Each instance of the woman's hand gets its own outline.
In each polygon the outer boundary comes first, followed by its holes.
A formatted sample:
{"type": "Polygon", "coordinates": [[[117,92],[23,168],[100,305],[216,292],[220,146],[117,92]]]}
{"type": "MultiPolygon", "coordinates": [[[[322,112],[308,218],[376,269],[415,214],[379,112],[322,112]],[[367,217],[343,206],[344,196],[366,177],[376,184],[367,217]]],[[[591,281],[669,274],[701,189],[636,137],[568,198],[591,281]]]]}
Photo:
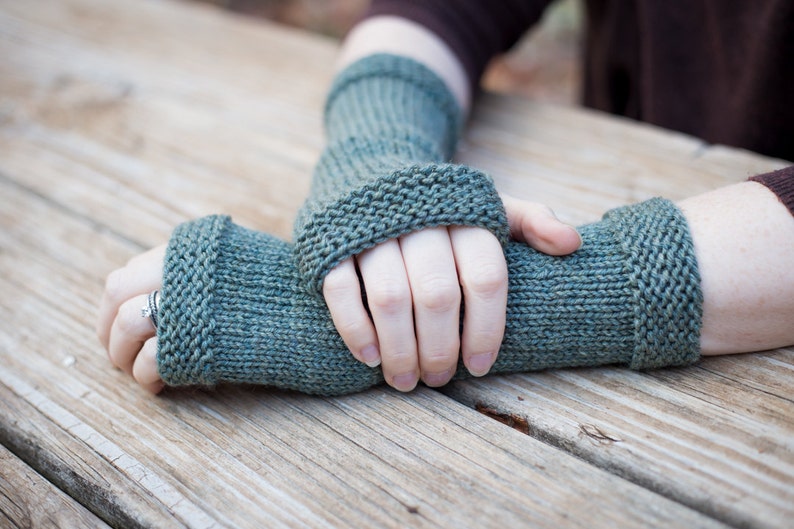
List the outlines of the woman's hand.
{"type": "MultiPolygon", "coordinates": [[[[504,334],[507,293],[507,268],[502,249],[496,237],[483,228],[457,227],[424,229],[381,244],[341,263],[325,277],[323,293],[336,327],[348,347],[357,359],[371,366],[381,364],[386,382],[400,391],[411,391],[420,379],[429,386],[445,385],[454,374],[460,353],[467,368],[475,377],[487,374],[494,362],[504,334]],[[365,290],[369,314],[364,304],[359,274],[365,290]],[[465,307],[462,332],[460,328],[461,304],[465,307]]],[[[551,255],[566,255],[579,248],[581,240],[575,229],[559,221],[547,206],[503,196],[513,238],[551,255]]]]}
{"type": "Polygon", "coordinates": [[[151,319],[141,315],[142,307],[146,306],[149,293],[162,287],[163,265],[166,245],[162,245],[131,259],[126,266],[113,272],[108,276],[100,307],[97,328],[98,337],[105,348],[113,365],[132,375],[139,384],[152,393],[157,393],[163,389],[164,385],[157,371],[156,357],[157,349],[157,340],[155,328],[151,319]]]}

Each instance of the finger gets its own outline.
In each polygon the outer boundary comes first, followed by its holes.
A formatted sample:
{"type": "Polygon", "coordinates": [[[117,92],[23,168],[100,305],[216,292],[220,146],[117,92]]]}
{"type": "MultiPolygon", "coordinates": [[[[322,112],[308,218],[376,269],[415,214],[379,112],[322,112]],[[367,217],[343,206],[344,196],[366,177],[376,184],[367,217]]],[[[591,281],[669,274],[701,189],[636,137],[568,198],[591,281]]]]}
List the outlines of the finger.
{"type": "Polygon", "coordinates": [[[157,337],[152,337],[147,340],[135,358],[132,370],[132,374],[134,378],[143,388],[152,393],[157,393],[161,391],[165,385],[158,373],[157,368],[156,356],[157,350],[157,337]]]}
{"type": "Polygon", "coordinates": [[[550,255],[566,255],[574,252],[581,246],[582,242],[578,231],[573,227],[560,221],[549,207],[543,204],[525,201],[504,195],[502,197],[509,223],[511,236],[515,240],[526,243],[537,250],[550,255]]]}
{"type": "Polygon", "coordinates": [[[460,348],[460,310],[461,292],[449,233],[446,227],[425,229],[400,238],[400,246],[411,290],[421,379],[429,386],[440,386],[445,384],[454,376],[460,348]]]}
{"type": "Polygon", "coordinates": [[[100,305],[96,332],[103,346],[108,350],[111,327],[116,317],[118,310],[122,303],[135,296],[148,293],[155,289],[160,287],[166,246],[161,245],[131,259],[126,266],[113,272],[108,276],[100,305]]]}
{"type": "Polygon", "coordinates": [[[488,372],[496,358],[504,334],[508,286],[507,267],[502,248],[497,239],[489,232],[480,228],[466,227],[452,227],[450,233],[459,278],[462,289],[465,309],[461,342],[461,349],[464,363],[473,376],[482,376],[488,372]]]}
{"type": "Polygon", "coordinates": [[[323,294],[334,324],[341,337],[356,359],[372,367],[379,365],[381,361],[375,328],[364,306],[360,284],[353,258],[343,262],[328,273],[324,280],[323,287],[323,294]]]}
{"type": "Polygon", "coordinates": [[[133,363],[145,341],[155,336],[156,332],[151,318],[142,316],[141,312],[143,307],[147,306],[148,296],[140,295],[130,299],[122,304],[117,312],[117,316],[112,325],[109,340],[108,354],[112,364],[131,375],[133,363]]]}
{"type": "Polygon", "coordinates": [[[390,240],[358,255],[357,260],[365,287],[370,310],[376,331],[380,352],[384,377],[388,384],[401,391],[410,391],[416,386],[419,371],[413,322],[412,303],[410,289],[403,262],[399,244],[396,240],[390,240]]]}

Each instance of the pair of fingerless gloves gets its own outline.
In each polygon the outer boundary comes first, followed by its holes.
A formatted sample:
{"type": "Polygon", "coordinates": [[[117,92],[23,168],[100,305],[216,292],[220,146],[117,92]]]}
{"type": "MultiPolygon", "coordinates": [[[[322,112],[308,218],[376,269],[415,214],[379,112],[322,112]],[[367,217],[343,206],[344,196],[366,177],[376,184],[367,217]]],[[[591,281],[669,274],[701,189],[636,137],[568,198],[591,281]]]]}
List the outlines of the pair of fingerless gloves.
{"type": "MultiPolygon", "coordinates": [[[[697,264],[685,218],[671,202],[659,198],[608,212],[601,221],[581,227],[582,248],[570,256],[552,257],[509,239],[505,213],[492,181],[484,174],[465,166],[446,163],[457,143],[462,113],[444,83],[433,72],[411,59],[390,55],[374,55],[354,63],[337,76],[327,100],[325,114],[328,143],[316,167],[311,193],[296,220],[294,245],[233,224],[228,217],[214,216],[183,224],[174,231],[166,253],[158,328],[158,372],[166,384],[175,386],[244,383],[289,389],[317,395],[337,395],[364,390],[383,381],[381,370],[356,361],[336,331],[321,294],[323,277],[343,260],[388,239],[431,226],[466,225],[487,228],[503,243],[508,266],[509,288],[505,336],[491,373],[512,373],[563,367],[621,364],[636,369],[688,364],[698,360],[702,302],[697,264]]],[[[461,362],[456,378],[469,376],[461,362]]]]}

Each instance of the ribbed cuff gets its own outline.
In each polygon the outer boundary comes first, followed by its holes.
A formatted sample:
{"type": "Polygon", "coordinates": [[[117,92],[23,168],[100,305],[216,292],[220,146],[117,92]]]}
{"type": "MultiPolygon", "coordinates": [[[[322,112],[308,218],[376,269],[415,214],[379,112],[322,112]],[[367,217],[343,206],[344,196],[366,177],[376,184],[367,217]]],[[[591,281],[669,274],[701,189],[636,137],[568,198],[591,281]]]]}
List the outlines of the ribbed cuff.
{"type": "Polygon", "coordinates": [[[693,244],[686,220],[680,210],[671,201],[657,198],[635,205],[612,210],[604,216],[604,221],[614,225],[614,232],[627,256],[626,265],[630,283],[635,294],[634,312],[635,340],[634,351],[629,366],[633,369],[649,369],[667,366],[689,365],[700,358],[700,333],[703,301],[700,277],[693,244]]]}
{"type": "Polygon", "coordinates": [[[217,382],[212,367],[215,334],[214,322],[216,282],[218,275],[216,267],[224,232],[232,223],[229,216],[211,216],[178,226],[173,232],[166,253],[158,323],[158,349],[157,356],[158,372],[165,383],[171,385],[186,385],[191,384],[212,385],[217,382]]]}
{"type": "Polygon", "coordinates": [[[337,333],[323,300],[310,294],[301,284],[295,268],[290,245],[272,236],[233,224],[227,216],[213,216],[182,224],[173,233],[166,252],[158,331],[157,371],[165,383],[172,386],[212,386],[223,383],[260,385],[322,395],[336,395],[361,391],[383,381],[380,369],[367,367],[352,356],[337,333]]]}
{"type": "Polygon", "coordinates": [[[504,208],[491,179],[483,173],[462,165],[444,164],[430,164],[404,168],[356,190],[341,198],[314,211],[305,211],[300,231],[296,234],[295,253],[299,274],[315,291],[321,292],[323,279],[331,269],[346,259],[380,243],[417,230],[431,227],[459,225],[482,227],[493,232],[504,246],[509,239],[509,229],[504,208]]]}

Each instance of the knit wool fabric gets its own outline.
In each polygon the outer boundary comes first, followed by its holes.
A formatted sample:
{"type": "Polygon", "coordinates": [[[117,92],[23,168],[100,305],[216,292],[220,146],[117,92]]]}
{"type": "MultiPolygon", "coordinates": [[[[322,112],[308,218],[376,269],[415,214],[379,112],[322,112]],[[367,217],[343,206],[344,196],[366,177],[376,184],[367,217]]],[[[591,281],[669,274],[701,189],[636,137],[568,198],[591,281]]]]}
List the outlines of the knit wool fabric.
{"type": "MultiPolygon", "coordinates": [[[[538,252],[521,243],[511,242],[506,248],[509,277],[507,320],[504,341],[491,373],[512,373],[564,367],[618,364],[640,369],[691,364],[699,358],[702,299],[697,263],[685,218],[670,201],[655,199],[639,204],[610,211],[599,222],[581,227],[583,248],[568,257],[553,257],[538,252]]],[[[166,253],[158,328],[158,374],[171,386],[246,383],[289,389],[316,395],[338,395],[364,390],[383,381],[381,370],[356,361],[335,330],[324,302],[307,288],[294,265],[291,245],[273,237],[235,225],[228,217],[214,216],[181,225],[173,234],[166,253]]],[[[456,378],[470,376],[460,362],[456,378]]]]}
{"type": "Polygon", "coordinates": [[[294,234],[296,260],[301,277],[317,292],[321,292],[323,278],[336,264],[381,242],[427,227],[446,225],[471,225],[490,229],[505,244],[509,234],[503,206],[491,179],[483,173],[465,166],[445,163],[453,153],[461,129],[462,112],[444,82],[425,66],[409,58],[377,53],[353,63],[336,77],[326,101],[325,122],[328,143],[315,169],[310,195],[297,217],[294,234]]]}

